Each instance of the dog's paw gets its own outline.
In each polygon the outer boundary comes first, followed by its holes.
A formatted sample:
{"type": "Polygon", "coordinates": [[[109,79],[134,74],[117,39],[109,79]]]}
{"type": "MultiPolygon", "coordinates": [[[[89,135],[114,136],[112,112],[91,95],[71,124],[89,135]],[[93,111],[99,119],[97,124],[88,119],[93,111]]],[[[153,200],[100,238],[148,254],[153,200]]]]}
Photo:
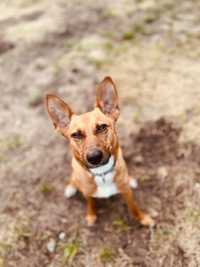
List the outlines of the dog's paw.
{"type": "Polygon", "coordinates": [[[151,217],[150,215],[146,214],[144,214],[144,215],[141,221],[140,221],[143,226],[148,226],[152,227],[155,226],[155,222],[151,217]]]}
{"type": "Polygon", "coordinates": [[[87,215],[86,217],[87,225],[90,227],[94,226],[94,225],[96,221],[97,217],[96,215],[87,215]]]}
{"type": "Polygon", "coordinates": [[[75,195],[77,191],[77,189],[73,186],[69,184],[70,185],[67,185],[64,192],[64,196],[67,198],[69,198],[75,195]]]}
{"type": "Polygon", "coordinates": [[[134,189],[138,187],[138,184],[136,179],[134,178],[130,178],[129,185],[130,183],[131,188],[133,188],[134,189]]]}

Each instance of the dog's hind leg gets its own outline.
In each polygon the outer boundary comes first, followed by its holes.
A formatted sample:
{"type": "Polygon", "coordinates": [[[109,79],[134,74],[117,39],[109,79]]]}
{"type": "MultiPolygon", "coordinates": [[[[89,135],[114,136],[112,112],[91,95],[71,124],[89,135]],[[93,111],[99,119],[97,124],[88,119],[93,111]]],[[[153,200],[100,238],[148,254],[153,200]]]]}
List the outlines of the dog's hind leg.
{"type": "Polygon", "coordinates": [[[122,196],[126,202],[130,212],[142,225],[147,226],[154,226],[154,221],[149,215],[142,212],[136,203],[132,190],[129,188],[123,188],[125,189],[121,191],[122,196]]]}

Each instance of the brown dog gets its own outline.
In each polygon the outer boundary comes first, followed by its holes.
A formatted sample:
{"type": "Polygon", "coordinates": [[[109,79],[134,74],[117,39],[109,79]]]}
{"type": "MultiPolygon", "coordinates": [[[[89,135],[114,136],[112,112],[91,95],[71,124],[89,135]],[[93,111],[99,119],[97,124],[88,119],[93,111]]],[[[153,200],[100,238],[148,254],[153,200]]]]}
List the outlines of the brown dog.
{"type": "Polygon", "coordinates": [[[106,77],[97,87],[96,107],[90,112],[79,115],[75,115],[66,103],[58,97],[54,95],[47,95],[46,100],[47,109],[55,127],[61,134],[69,140],[73,152],[72,165],[73,171],[65,190],[65,196],[69,198],[79,190],[83,195],[87,202],[87,214],[86,218],[88,225],[93,225],[97,219],[94,198],[106,198],[116,194],[120,193],[126,202],[130,212],[142,225],[154,226],[154,221],[149,215],[142,212],[138,207],[134,199],[131,187],[137,187],[136,181],[129,176],[125,162],[123,158],[121,149],[119,145],[115,125],[119,114],[118,97],[115,85],[110,77],[106,77]]]}

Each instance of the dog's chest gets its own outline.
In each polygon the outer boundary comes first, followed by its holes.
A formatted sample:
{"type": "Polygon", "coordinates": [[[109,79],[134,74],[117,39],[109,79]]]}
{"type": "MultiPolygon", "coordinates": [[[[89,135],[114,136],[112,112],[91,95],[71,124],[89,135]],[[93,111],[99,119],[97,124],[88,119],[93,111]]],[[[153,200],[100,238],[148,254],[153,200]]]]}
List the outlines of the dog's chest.
{"type": "Polygon", "coordinates": [[[114,170],[110,172],[105,174],[99,174],[94,176],[94,179],[97,187],[96,191],[93,195],[93,197],[100,198],[107,198],[112,196],[118,193],[118,190],[116,185],[113,180],[115,172],[114,170]]]}

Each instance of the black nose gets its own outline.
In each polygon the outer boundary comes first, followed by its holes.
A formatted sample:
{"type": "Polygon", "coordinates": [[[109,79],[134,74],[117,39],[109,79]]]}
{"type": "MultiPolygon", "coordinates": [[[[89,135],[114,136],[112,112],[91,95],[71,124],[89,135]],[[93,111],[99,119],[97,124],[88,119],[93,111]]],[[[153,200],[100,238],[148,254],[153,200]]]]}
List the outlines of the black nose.
{"type": "Polygon", "coordinates": [[[103,157],[103,154],[101,150],[96,149],[94,150],[93,150],[89,152],[88,151],[87,158],[88,163],[92,164],[93,165],[98,165],[101,161],[103,157]]]}

